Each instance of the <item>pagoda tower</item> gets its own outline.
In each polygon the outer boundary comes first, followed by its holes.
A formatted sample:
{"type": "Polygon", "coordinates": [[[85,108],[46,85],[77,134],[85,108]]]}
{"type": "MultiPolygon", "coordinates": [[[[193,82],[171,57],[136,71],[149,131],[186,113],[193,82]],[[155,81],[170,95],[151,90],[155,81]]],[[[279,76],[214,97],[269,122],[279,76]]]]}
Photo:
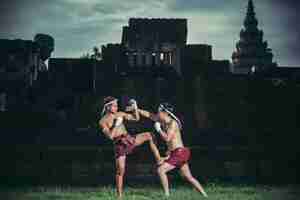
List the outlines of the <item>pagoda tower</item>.
{"type": "Polygon", "coordinates": [[[265,70],[276,66],[276,63],[273,63],[273,55],[272,51],[268,46],[268,42],[263,40],[263,31],[258,29],[258,22],[254,8],[253,1],[249,0],[248,3],[247,13],[244,22],[244,27],[240,32],[240,39],[236,45],[236,51],[233,52],[232,57],[232,72],[240,74],[246,74],[265,70]]]}

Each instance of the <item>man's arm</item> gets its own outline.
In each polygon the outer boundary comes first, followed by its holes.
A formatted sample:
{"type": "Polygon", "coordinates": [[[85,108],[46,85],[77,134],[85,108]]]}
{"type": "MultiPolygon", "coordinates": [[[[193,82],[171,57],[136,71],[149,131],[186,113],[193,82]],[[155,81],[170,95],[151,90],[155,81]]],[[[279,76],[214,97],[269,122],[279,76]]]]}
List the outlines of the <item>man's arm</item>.
{"type": "Polygon", "coordinates": [[[144,117],[151,119],[153,121],[158,121],[158,118],[156,114],[146,111],[147,110],[138,109],[139,114],[143,116],[144,117]]]}
{"type": "Polygon", "coordinates": [[[102,131],[106,137],[107,137],[112,140],[113,140],[113,133],[107,125],[106,123],[100,121],[99,124],[99,125],[102,130],[102,131]]]}
{"type": "Polygon", "coordinates": [[[138,121],[140,120],[140,116],[137,110],[136,110],[132,113],[119,112],[119,113],[125,120],[130,121],[138,121]]]}
{"type": "Polygon", "coordinates": [[[102,121],[100,120],[99,124],[102,129],[102,131],[106,137],[107,136],[109,139],[113,140],[113,138],[114,138],[116,134],[117,128],[119,126],[123,123],[123,118],[121,117],[117,117],[114,122],[113,126],[111,127],[109,127],[105,121],[102,121]]]}
{"type": "Polygon", "coordinates": [[[156,131],[160,134],[164,141],[168,142],[174,138],[175,137],[176,125],[175,121],[172,121],[170,126],[167,131],[168,132],[163,131],[161,128],[161,124],[158,122],[156,122],[154,126],[155,126],[156,131]]]}
{"type": "Polygon", "coordinates": [[[120,112],[124,118],[125,120],[132,121],[139,121],[140,119],[140,115],[139,115],[137,103],[135,99],[132,99],[128,102],[132,105],[129,108],[131,109],[128,109],[133,111],[133,113],[130,113],[120,112]]]}

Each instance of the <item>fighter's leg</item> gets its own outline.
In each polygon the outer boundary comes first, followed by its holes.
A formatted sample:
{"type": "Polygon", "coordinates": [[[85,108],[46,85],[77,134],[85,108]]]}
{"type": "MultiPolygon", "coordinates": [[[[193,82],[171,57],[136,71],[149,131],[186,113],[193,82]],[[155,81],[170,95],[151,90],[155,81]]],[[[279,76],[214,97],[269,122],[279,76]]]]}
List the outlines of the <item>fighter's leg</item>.
{"type": "Polygon", "coordinates": [[[145,133],[141,133],[136,135],[135,144],[137,146],[141,145],[146,142],[148,141],[150,146],[150,148],[152,152],[154,155],[156,161],[158,164],[161,160],[160,152],[159,151],[154,141],[154,139],[151,133],[152,132],[143,132],[145,133]]]}
{"type": "Polygon", "coordinates": [[[202,193],[206,198],[207,196],[207,195],[200,183],[192,176],[190,169],[188,164],[187,163],[185,164],[180,168],[180,172],[181,176],[194,186],[197,191],[202,193]]]}
{"type": "Polygon", "coordinates": [[[175,166],[168,164],[170,163],[164,162],[163,164],[158,167],[157,171],[159,175],[161,183],[163,187],[165,195],[168,196],[170,195],[169,191],[169,187],[168,178],[166,173],[169,171],[170,171],[175,168],[175,166]]]}
{"type": "Polygon", "coordinates": [[[121,156],[116,159],[116,180],[117,194],[119,198],[121,198],[123,193],[123,179],[125,172],[126,156],[121,156]]]}

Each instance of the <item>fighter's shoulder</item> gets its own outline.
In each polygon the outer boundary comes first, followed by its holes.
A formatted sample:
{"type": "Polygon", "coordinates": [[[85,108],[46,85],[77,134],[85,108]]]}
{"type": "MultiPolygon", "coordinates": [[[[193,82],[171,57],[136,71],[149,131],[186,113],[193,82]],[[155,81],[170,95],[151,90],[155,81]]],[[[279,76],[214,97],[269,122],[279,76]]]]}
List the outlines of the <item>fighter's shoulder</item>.
{"type": "Polygon", "coordinates": [[[179,129],[179,125],[177,121],[173,119],[172,119],[170,123],[170,128],[171,126],[174,130],[174,128],[179,129]]]}
{"type": "Polygon", "coordinates": [[[103,125],[109,123],[109,121],[113,119],[113,117],[111,116],[105,115],[99,120],[99,124],[103,125]]]}
{"type": "Polygon", "coordinates": [[[170,125],[173,126],[177,126],[177,121],[173,119],[170,121],[170,125]]]}
{"type": "Polygon", "coordinates": [[[101,126],[106,122],[105,117],[101,117],[98,121],[99,125],[101,125],[101,126]]]}
{"type": "Polygon", "coordinates": [[[123,117],[127,115],[127,113],[122,111],[117,111],[119,112],[115,113],[115,116],[118,117],[123,117]]]}

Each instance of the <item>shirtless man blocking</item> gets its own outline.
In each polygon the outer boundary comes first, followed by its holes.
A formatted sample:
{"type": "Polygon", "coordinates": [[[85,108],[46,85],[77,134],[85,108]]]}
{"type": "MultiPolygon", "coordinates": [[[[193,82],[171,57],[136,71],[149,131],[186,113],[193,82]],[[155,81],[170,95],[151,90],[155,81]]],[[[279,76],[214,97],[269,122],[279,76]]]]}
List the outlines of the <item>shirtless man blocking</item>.
{"type": "Polygon", "coordinates": [[[153,138],[151,132],[146,132],[142,133],[132,136],[128,133],[123,123],[124,120],[133,121],[138,121],[140,118],[136,101],[132,98],[129,102],[131,105],[129,110],[132,110],[132,113],[118,112],[118,100],[115,98],[110,96],[105,98],[104,97],[104,102],[102,114],[102,117],[99,121],[99,125],[103,132],[109,139],[113,141],[114,145],[115,156],[116,170],[116,180],[117,194],[120,199],[122,197],[123,189],[123,179],[125,171],[126,156],[132,152],[134,148],[148,141],[150,145],[151,151],[153,152],[156,162],[160,162],[161,158],[157,147],[153,141],[153,138]]]}
{"type": "Polygon", "coordinates": [[[193,185],[197,191],[202,193],[206,197],[208,197],[206,193],[199,182],[192,176],[188,163],[191,155],[190,150],[184,146],[182,141],[181,132],[182,125],[180,121],[173,113],[174,109],[171,105],[167,103],[159,104],[158,113],[154,114],[144,110],[139,109],[139,113],[143,116],[152,120],[155,121],[154,127],[161,137],[167,144],[167,157],[163,159],[158,168],[158,173],[166,196],[169,196],[169,186],[168,182],[167,173],[168,172],[176,168],[180,170],[180,175],[193,185]]]}

